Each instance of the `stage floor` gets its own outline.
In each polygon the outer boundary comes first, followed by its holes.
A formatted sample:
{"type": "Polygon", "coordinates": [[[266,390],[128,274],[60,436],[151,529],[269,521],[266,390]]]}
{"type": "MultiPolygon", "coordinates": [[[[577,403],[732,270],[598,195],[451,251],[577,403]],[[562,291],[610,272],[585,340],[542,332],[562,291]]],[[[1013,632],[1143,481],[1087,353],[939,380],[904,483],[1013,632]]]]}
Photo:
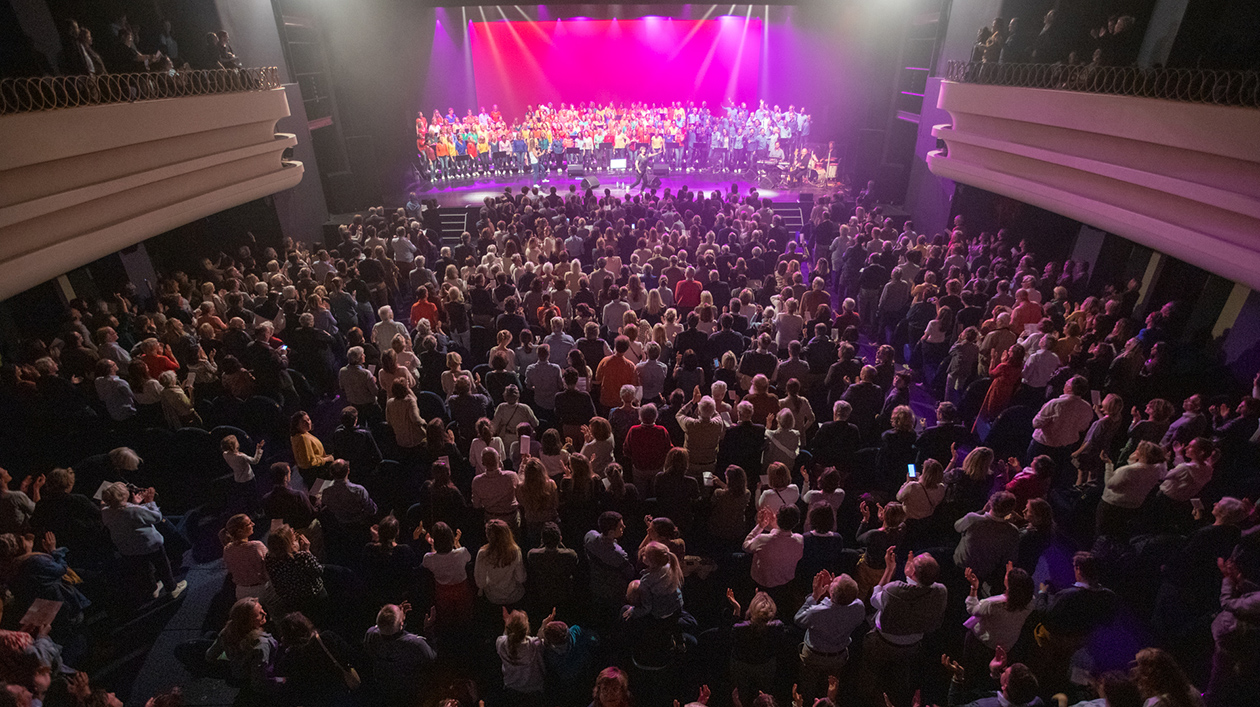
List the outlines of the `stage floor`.
{"type": "MultiPolygon", "coordinates": [[[[427,190],[422,190],[418,184],[408,184],[408,191],[415,191],[421,199],[435,199],[440,207],[456,207],[482,204],[486,197],[497,197],[509,186],[517,193],[522,186],[533,186],[532,178],[529,174],[486,176],[460,179],[447,183],[435,183],[427,190]]],[[[676,191],[684,185],[693,191],[710,192],[716,190],[728,193],[732,184],[737,184],[741,194],[747,194],[749,188],[755,185],[744,173],[703,172],[676,173],[661,177],[661,191],[666,188],[676,191]]],[[[839,184],[824,186],[806,184],[798,187],[787,187],[757,190],[762,197],[783,202],[798,202],[801,194],[830,195],[840,188],[839,184]]],[[[588,173],[601,183],[595,193],[602,195],[602,189],[609,188],[615,196],[621,196],[635,179],[635,175],[622,173],[588,173]]],[[[580,186],[581,178],[573,178],[557,173],[550,173],[547,181],[538,185],[542,193],[547,193],[549,187],[556,187],[559,193],[566,193],[570,185],[580,186]]],[[[640,194],[640,188],[636,187],[631,194],[640,194]]]]}

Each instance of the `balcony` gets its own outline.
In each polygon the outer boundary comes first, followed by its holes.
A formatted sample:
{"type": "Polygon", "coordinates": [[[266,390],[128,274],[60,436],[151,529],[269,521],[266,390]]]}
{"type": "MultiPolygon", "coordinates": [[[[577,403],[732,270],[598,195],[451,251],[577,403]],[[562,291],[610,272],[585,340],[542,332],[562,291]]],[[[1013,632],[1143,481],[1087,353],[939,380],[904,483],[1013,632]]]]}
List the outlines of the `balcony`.
{"type": "Polygon", "coordinates": [[[296,144],[294,135],[275,133],[276,121],[290,114],[275,68],[252,69],[6,80],[0,83],[0,299],[10,296],[137,242],[222,210],[296,186],[304,172],[301,163],[281,160],[282,151],[296,144]]]}
{"type": "Polygon", "coordinates": [[[1014,198],[1133,240],[1233,280],[1260,289],[1260,80],[1253,72],[1145,71],[1136,68],[1012,65],[953,62],[941,87],[938,106],[949,113],[953,123],[934,127],[933,132],[948,148],[928,153],[927,163],[933,174],[1014,198]]]}

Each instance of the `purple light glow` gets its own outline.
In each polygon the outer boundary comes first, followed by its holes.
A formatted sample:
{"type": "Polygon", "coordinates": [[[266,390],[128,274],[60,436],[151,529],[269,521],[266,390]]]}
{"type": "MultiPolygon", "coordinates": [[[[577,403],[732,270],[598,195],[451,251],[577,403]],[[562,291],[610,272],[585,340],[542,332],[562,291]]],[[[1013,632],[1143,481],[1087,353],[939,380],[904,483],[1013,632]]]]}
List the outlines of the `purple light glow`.
{"type": "Polygon", "coordinates": [[[709,101],[712,106],[729,97],[737,101],[755,101],[758,91],[759,69],[762,64],[761,42],[750,41],[749,33],[762,33],[763,25],[761,18],[722,17],[723,21],[693,20],[666,21],[654,15],[637,20],[587,20],[565,23],[471,22],[471,40],[477,100],[486,105],[497,103],[506,116],[519,117],[527,104],[592,101],[709,101]]]}

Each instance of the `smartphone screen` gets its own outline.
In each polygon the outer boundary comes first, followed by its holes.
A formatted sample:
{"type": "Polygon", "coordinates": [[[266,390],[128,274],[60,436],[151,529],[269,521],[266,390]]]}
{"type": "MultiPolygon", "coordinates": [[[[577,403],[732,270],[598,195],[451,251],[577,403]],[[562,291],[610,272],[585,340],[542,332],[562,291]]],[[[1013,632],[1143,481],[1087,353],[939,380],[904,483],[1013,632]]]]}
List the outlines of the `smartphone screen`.
{"type": "Polygon", "coordinates": [[[1101,401],[1101,395],[1100,391],[1096,390],[1091,390],[1092,405],[1096,406],[1100,405],[1101,401]]]}
{"type": "Polygon", "coordinates": [[[1200,498],[1191,498],[1190,501],[1193,509],[1202,512],[1204,509],[1204,504],[1200,498]]]}
{"type": "Polygon", "coordinates": [[[917,478],[917,471],[913,463],[907,463],[907,472],[908,478],[913,479],[917,478]]]}

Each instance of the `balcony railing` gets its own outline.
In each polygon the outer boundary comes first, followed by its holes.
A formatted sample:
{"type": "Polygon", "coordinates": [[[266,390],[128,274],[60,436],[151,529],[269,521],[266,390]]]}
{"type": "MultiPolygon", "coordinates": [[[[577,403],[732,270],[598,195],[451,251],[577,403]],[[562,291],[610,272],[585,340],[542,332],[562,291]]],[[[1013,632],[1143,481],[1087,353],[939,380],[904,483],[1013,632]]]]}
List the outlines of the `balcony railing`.
{"type": "Polygon", "coordinates": [[[180,97],[268,90],[280,87],[279,73],[276,67],[204,70],[173,70],[166,72],[111,74],[100,76],[62,76],[0,79],[0,115],[51,110],[114,103],[122,103],[180,97]]]}
{"type": "Polygon", "coordinates": [[[1226,71],[1195,69],[1147,69],[1136,67],[1123,67],[1053,64],[1016,64],[952,61],[947,66],[945,79],[956,82],[1073,91],[1160,99],[1213,105],[1260,108],[1260,71],[1226,71]]]}

